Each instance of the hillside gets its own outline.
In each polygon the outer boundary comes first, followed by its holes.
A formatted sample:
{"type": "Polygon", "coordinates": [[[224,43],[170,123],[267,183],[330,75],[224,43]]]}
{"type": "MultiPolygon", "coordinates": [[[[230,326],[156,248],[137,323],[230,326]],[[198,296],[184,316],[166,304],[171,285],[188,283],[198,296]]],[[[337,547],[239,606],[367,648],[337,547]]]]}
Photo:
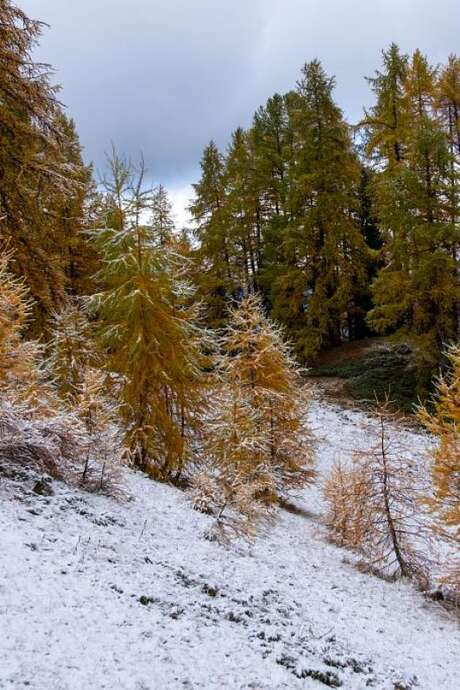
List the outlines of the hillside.
{"type": "MultiPolygon", "coordinates": [[[[128,500],[117,501],[101,496],[84,494],[55,482],[53,496],[40,496],[30,491],[34,480],[0,479],[0,591],[1,595],[0,688],[28,687],[34,690],[70,690],[93,689],[151,690],[173,688],[319,689],[325,687],[440,690],[457,690],[460,670],[460,638],[455,617],[405,583],[391,584],[356,570],[353,555],[328,543],[320,518],[321,504],[319,488],[311,489],[295,501],[300,509],[296,513],[283,510],[276,525],[251,548],[242,544],[226,549],[203,538],[210,518],[191,509],[186,495],[175,488],[152,482],[137,472],[127,473],[128,500]]],[[[317,436],[320,477],[334,459],[358,442],[366,443],[363,414],[316,401],[310,417],[317,436]]],[[[414,432],[400,430],[414,451],[422,453],[428,439],[414,432]]]]}
{"type": "Polygon", "coordinates": [[[415,405],[420,402],[420,392],[417,385],[417,376],[416,353],[407,342],[394,342],[394,339],[385,337],[375,337],[346,343],[321,354],[310,365],[309,374],[316,382],[320,382],[322,389],[333,398],[367,406],[375,404],[376,399],[382,401],[388,396],[394,405],[403,413],[412,413],[415,405]]]}

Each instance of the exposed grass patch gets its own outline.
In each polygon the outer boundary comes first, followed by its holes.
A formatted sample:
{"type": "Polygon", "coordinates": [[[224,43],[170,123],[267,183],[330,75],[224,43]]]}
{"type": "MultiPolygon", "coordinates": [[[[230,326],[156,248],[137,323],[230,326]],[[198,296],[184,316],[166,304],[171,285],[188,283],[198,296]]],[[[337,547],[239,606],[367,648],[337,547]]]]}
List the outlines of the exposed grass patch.
{"type": "Polygon", "coordinates": [[[346,380],[341,392],[356,400],[364,400],[368,401],[383,400],[388,396],[400,410],[407,413],[412,412],[417,400],[417,372],[414,353],[408,345],[402,344],[397,345],[373,340],[364,342],[361,347],[347,348],[338,348],[310,369],[309,374],[314,377],[334,377],[346,380]]]}

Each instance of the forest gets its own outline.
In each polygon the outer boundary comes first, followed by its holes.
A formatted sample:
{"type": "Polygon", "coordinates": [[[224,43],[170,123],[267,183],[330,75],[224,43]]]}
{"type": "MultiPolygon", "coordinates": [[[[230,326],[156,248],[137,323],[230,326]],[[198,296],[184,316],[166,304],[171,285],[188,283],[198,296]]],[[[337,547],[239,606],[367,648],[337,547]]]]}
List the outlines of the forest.
{"type": "Polygon", "coordinates": [[[366,80],[373,101],[358,123],[347,122],[334,94],[335,80],[317,59],[304,64],[291,91],[273,94],[255,113],[250,127],[229,132],[229,146],[223,151],[211,140],[202,153],[200,178],[193,183],[189,227],[176,227],[168,192],[161,183],[153,183],[142,157],[133,161],[109,142],[105,170],[100,177],[85,160],[76,123],[67,115],[50,67],[33,59],[44,26],[24,13],[12,0],[0,0],[0,476],[16,476],[11,466],[33,469],[36,493],[47,494],[53,481],[123,501],[127,470],[184,491],[191,507],[209,517],[206,539],[228,549],[238,540],[252,543],[272,529],[281,509],[292,507],[292,497],[318,483],[316,430],[308,419],[316,398],[313,374],[324,357],[350,343],[385,342],[390,348],[407,347],[414,372],[408,423],[430,438],[427,472],[393,441],[394,428],[402,422],[389,390],[382,397],[374,390],[373,427],[367,449],[355,449],[352,459],[336,458],[322,485],[329,541],[358,554],[369,570],[391,581],[403,578],[457,606],[460,595],[460,433],[459,256],[460,234],[460,58],[452,53],[443,65],[432,64],[420,50],[408,55],[394,43],[380,51],[380,69],[366,80]],[[435,585],[425,544],[444,543],[449,555],[435,585]]]}

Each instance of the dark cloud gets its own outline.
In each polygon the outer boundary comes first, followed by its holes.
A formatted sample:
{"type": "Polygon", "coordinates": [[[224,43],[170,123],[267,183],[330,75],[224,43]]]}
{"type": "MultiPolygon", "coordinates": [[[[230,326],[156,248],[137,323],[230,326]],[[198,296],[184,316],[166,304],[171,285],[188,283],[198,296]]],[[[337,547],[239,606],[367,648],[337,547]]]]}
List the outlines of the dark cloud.
{"type": "Polygon", "coordinates": [[[48,23],[38,55],[56,67],[56,79],[64,85],[62,98],[76,120],[87,157],[102,167],[105,151],[112,139],[122,151],[134,157],[142,150],[154,177],[178,190],[196,177],[201,150],[211,137],[225,147],[230,131],[240,124],[248,125],[254,109],[276,90],[283,92],[294,86],[303,62],[319,56],[327,70],[337,76],[337,99],[351,120],[359,119],[363,104],[369,101],[369,91],[363,77],[373,73],[379,63],[380,50],[394,40],[407,52],[419,46],[435,62],[445,60],[449,52],[455,51],[460,23],[460,3],[456,0],[242,0],[77,0],[16,0],[27,13],[48,23]]]}

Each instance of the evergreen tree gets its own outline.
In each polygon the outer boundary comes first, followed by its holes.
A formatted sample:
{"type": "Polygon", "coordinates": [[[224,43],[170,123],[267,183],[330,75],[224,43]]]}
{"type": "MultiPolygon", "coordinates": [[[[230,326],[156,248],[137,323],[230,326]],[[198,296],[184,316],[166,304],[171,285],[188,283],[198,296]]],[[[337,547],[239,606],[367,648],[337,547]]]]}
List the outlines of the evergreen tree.
{"type": "Polygon", "coordinates": [[[234,252],[235,274],[233,280],[234,288],[242,288],[246,295],[257,290],[258,286],[258,276],[261,252],[260,201],[254,171],[253,153],[250,137],[239,127],[234,133],[226,158],[225,167],[226,205],[228,210],[227,219],[227,235],[230,239],[234,252]]]}
{"type": "Polygon", "coordinates": [[[194,185],[195,199],[189,208],[196,224],[195,235],[199,242],[199,248],[196,253],[196,260],[200,266],[197,275],[198,296],[204,300],[207,320],[210,326],[219,326],[223,323],[228,302],[234,294],[235,290],[234,250],[228,232],[228,211],[226,202],[225,175],[224,159],[212,140],[203,153],[201,164],[202,175],[200,181],[194,185]]]}
{"type": "Polygon", "coordinates": [[[283,252],[282,265],[273,283],[271,300],[274,316],[287,326],[299,352],[304,357],[315,355],[321,348],[340,343],[345,334],[351,335],[354,331],[354,320],[359,312],[358,297],[366,279],[368,254],[358,221],[356,194],[359,183],[360,168],[353,149],[348,128],[332,96],[335,81],[327,76],[317,60],[304,66],[297,93],[291,95],[289,108],[293,131],[295,156],[291,164],[289,191],[289,218],[279,238],[283,252]]]}
{"type": "Polygon", "coordinates": [[[152,212],[151,225],[159,246],[165,246],[171,242],[174,232],[174,222],[172,218],[172,206],[169,200],[167,190],[160,184],[154,191],[152,198],[152,212]]]}

